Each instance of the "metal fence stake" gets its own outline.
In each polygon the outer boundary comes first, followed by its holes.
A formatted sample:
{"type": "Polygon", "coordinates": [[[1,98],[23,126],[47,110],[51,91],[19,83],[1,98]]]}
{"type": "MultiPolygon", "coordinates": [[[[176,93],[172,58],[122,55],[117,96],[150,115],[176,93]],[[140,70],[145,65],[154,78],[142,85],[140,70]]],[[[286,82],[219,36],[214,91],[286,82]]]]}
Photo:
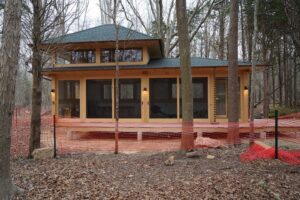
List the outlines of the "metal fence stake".
{"type": "Polygon", "coordinates": [[[54,145],[53,143],[54,147],[53,145],[54,151],[54,155],[53,155],[55,159],[56,157],[56,124],[55,115],[53,115],[53,131],[54,145]]]}
{"type": "Polygon", "coordinates": [[[278,159],[278,110],[275,110],[275,159],[278,159]]]}

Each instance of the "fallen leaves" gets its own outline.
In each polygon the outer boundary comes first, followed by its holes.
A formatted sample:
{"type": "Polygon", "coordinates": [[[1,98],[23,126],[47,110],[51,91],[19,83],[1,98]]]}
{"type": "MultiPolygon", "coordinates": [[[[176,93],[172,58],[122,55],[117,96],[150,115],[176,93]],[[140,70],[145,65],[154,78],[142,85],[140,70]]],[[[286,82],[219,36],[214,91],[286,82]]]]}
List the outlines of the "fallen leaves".
{"type": "Polygon", "coordinates": [[[96,154],[64,155],[60,158],[40,161],[29,160],[22,158],[12,159],[12,175],[14,183],[26,191],[13,199],[26,199],[30,200],[43,199],[138,199],[275,199],[300,199],[300,169],[294,166],[289,166],[277,161],[261,161],[244,164],[239,161],[239,153],[243,151],[242,147],[237,148],[219,149],[206,149],[199,153],[200,157],[194,158],[187,158],[185,154],[175,152],[156,154],[120,154],[116,156],[111,154],[105,155],[96,154]],[[164,162],[172,157],[176,161],[173,167],[165,166],[164,162]],[[214,155],[216,159],[207,159],[207,155],[214,155]]]}

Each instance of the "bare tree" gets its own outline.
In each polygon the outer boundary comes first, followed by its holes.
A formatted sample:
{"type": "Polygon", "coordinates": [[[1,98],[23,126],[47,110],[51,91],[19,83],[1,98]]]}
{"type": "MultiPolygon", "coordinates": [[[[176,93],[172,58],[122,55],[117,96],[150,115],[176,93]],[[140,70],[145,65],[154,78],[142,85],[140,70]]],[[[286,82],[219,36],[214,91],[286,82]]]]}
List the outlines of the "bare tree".
{"type": "MultiPolygon", "coordinates": [[[[154,0],[156,1],[149,0],[149,4],[150,10],[148,18],[153,19],[150,26],[146,23],[138,9],[134,4],[132,0],[126,0],[127,5],[136,17],[138,22],[140,23],[142,27],[148,34],[151,33],[156,36],[162,39],[164,44],[164,54],[166,57],[170,57],[178,46],[178,34],[176,30],[176,18],[174,10],[174,0],[168,1],[168,6],[164,5],[162,0],[154,0]]],[[[214,7],[222,1],[212,0],[208,1],[200,0],[196,0],[195,4],[188,17],[187,23],[189,28],[190,42],[194,40],[197,34],[203,26],[206,21],[209,17],[214,7]],[[196,20],[200,15],[200,20],[196,20]]]]}
{"type": "Polygon", "coordinates": [[[287,16],[291,31],[292,31],[292,38],[297,51],[298,56],[300,56],[300,25],[299,27],[300,21],[300,8],[299,1],[297,0],[282,0],[284,4],[284,8],[287,16]]]}
{"type": "Polygon", "coordinates": [[[46,56],[48,50],[51,50],[51,43],[49,44],[48,49],[42,51],[40,48],[41,44],[46,40],[54,37],[59,35],[60,36],[66,33],[77,18],[74,15],[74,14],[78,16],[78,13],[74,11],[77,9],[76,4],[80,1],[70,0],[47,0],[43,1],[37,0],[31,0],[31,4],[33,9],[32,13],[33,17],[29,14],[26,32],[27,36],[30,37],[32,54],[31,64],[32,66],[32,77],[33,81],[32,85],[31,128],[31,132],[30,136],[28,157],[31,158],[33,150],[40,147],[41,123],[41,116],[42,94],[42,72],[43,67],[49,60],[49,56],[46,56]]]}
{"type": "Polygon", "coordinates": [[[114,0],[113,10],[113,14],[112,18],[115,28],[116,39],[115,50],[115,59],[116,63],[115,76],[115,81],[116,79],[115,86],[115,154],[119,153],[118,152],[118,148],[119,130],[119,25],[117,21],[117,16],[120,3],[120,0],[114,0]]]}
{"type": "Polygon", "coordinates": [[[112,20],[110,16],[108,15],[110,10],[112,10],[113,2],[114,1],[108,0],[99,0],[100,14],[101,24],[108,24],[112,23],[112,20]]]}
{"type": "Polygon", "coordinates": [[[258,10],[259,2],[258,0],[255,0],[254,5],[254,29],[252,43],[252,59],[251,78],[251,84],[250,93],[251,91],[250,98],[250,117],[251,135],[251,141],[250,141],[252,144],[253,140],[252,142],[254,131],[254,113],[255,91],[256,75],[256,71],[257,53],[256,44],[258,28],[257,15],[258,10]]]}
{"type": "Polygon", "coordinates": [[[33,76],[32,93],[32,102],[31,125],[31,131],[29,144],[29,148],[28,157],[31,157],[34,150],[40,147],[41,123],[41,105],[42,93],[41,89],[42,73],[41,75],[42,67],[42,55],[41,51],[39,47],[41,45],[43,37],[42,36],[42,18],[41,16],[43,12],[42,1],[36,0],[31,0],[33,7],[33,20],[32,39],[33,43],[32,44],[32,72],[33,76]]]}
{"type": "Polygon", "coordinates": [[[19,55],[19,51],[21,31],[21,1],[17,0],[10,0],[6,2],[4,14],[3,35],[2,43],[0,51],[0,120],[0,188],[0,195],[1,199],[8,200],[17,191],[11,180],[10,167],[10,154],[11,132],[11,125],[14,106],[15,92],[16,74],[18,63],[19,55]]]}
{"type": "Polygon", "coordinates": [[[228,119],[229,123],[228,142],[232,144],[235,144],[239,142],[238,128],[239,112],[239,108],[238,101],[239,97],[238,93],[239,89],[238,76],[238,0],[231,0],[230,5],[230,19],[229,42],[229,47],[228,51],[229,53],[228,74],[228,119]]]}
{"type": "Polygon", "coordinates": [[[186,0],[176,0],[177,25],[178,31],[179,46],[180,64],[181,77],[182,99],[182,125],[181,146],[182,150],[189,150],[194,148],[193,125],[193,103],[192,82],[191,69],[190,48],[190,44],[188,30],[187,22],[188,20],[186,10],[186,0]]]}
{"type": "Polygon", "coordinates": [[[225,0],[222,0],[220,4],[220,8],[218,9],[219,13],[219,53],[218,51],[219,55],[218,58],[220,59],[224,59],[224,54],[225,44],[225,40],[224,42],[225,38],[224,34],[225,32],[225,19],[226,15],[224,11],[225,0]]]}

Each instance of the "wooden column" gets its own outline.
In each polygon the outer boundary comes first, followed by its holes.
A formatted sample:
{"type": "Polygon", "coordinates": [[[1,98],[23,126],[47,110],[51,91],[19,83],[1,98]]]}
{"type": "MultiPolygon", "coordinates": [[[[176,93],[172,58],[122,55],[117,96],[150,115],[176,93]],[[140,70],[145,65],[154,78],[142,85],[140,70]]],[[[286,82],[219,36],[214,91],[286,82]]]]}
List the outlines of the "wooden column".
{"type": "Polygon", "coordinates": [[[85,78],[81,78],[80,81],[80,119],[86,119],[86,80],[85,78]]]}
{"type": "Polygon", "coordinates": [[[176,87],[177,85],[177,121],[180,122],[180,79],[181,78],[177,77],[176,82],[177,82],[176,87]]]}
{"type": "Polygon", "coordinates": [[[141,99],[142,103],[141,106],[142,122],[148,122],[149,120],[149,88],[149,78],[142,78],[141,81],[141,99]]]}
{"type": "Polygon", "coordinates": [[[247,122],[249,118],[249,76],[249,72],[244,72],[242,76],[244,86],[243,84],[242,88],[243,87],[242,93],[243,99],[243,108],[242,106],[243,111],[242,118],[242,122],[247,122]],[[247,92],[246,90],[245,92],[244,88],[246,85],[248,88],[247,92]]]}
{"type": "Polygon", "coordinates": [[[209,77],[208,82],[208,100],[209,104],[208,105],[209,119],[210,123],[215,123],[216,121],[216,94],[215,75],[215,69],[213,69],[213,70],[209,77]]]}
{"type": "Polygon", "coordinates": [[[112,120],[115,121],[115,89],[114,91],[115,84],[115,80],[114,79],[110,79],[112,80],[112,86],[111,90],[112,98],[112,120]]]}
{"type": "Polygon", "coordinates": [[[51,79],[51,90],[54,90],[54,94],[51,93],[51,111],[52,115],[58,114],[57,113],[57,108],[58,110],[57,105],[58,101],[57,100],[58,94],[57,96],[58,92],[58,89],[56,85],[56,81],[57,81],[55,76],[52,76],[51,79]],[[55,96],[52,96],[53,95],[55,96]]]}
{"type": "Polygon", "coordinates": [[[96,56],[96,64],[100,64],[101,61],[100,60],[101,55],[100,54],[100,49],[97,48],[95,52],[96,56]]]}

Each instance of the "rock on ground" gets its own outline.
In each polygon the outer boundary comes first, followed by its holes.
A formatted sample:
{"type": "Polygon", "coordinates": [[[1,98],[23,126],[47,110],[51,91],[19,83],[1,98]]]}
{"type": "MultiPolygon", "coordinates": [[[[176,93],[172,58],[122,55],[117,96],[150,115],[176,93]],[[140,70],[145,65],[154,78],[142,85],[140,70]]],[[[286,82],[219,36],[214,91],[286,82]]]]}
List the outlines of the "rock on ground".
{"type": "Polygon", "coordinates": [[[52,148],[38,148],[40,149],[35,149],[32,154],[32,155],[35,161],[36,160],[41,160],[53,158],[54,152],[52,148]]]}

